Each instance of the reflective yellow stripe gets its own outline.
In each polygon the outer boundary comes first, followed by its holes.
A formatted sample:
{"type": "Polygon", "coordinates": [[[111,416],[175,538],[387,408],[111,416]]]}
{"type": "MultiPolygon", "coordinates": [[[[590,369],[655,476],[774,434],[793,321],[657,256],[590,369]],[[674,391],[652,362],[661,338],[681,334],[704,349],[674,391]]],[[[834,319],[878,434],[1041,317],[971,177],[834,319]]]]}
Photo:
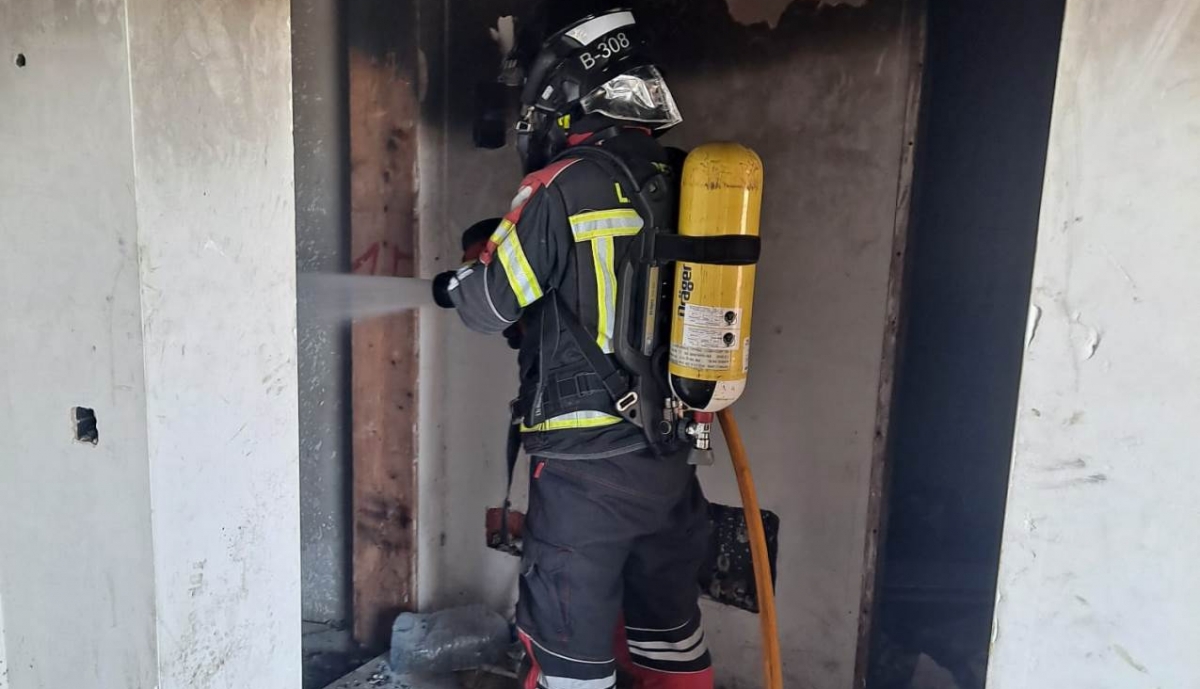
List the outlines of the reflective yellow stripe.
{"type": "Polygon", "coordinates": [[[539,432],[557,430],[596,428],[617,424],[623,420],[619,417],[596,411],[579,411],[557,416],[531,428],[522,424],[520,428],[521,432],[539,432]]]}
{"type": "Polygon", "coordinates": [[[577,242],[586,241],[601,237],[629,236],[637,234],[644,227],[644,222],[635,210],[629,209],[616,209],[601,211],[591,211],[570,216],[569,219],[574,237],[577,242]]]}
{"type": "Polygon", "coordinates": [[[616,294],[616,281],[614,254],[615,252],[613,237],[599,237],[591,241],[593,254],[598,306],[596,343],[604,353],[613,353],[612,338],[614,330],[614,318],[616,294]]]}
{"type": "Polygon", "coordinates": [[[498,247],[504,240],[510,231],[516,226],[506,219],[502,219],[497,227],[488,239],[498,247]]]}
{"type": "Polygon", "coordinates": [[[493,234],[491,241],[496,244],[498,257],[505,271],[509,285],[516,296],[519,304],[522,308],[541,298],[543,292],[521,246],[518,235],[509,221],[503,221],[493,234]]]}

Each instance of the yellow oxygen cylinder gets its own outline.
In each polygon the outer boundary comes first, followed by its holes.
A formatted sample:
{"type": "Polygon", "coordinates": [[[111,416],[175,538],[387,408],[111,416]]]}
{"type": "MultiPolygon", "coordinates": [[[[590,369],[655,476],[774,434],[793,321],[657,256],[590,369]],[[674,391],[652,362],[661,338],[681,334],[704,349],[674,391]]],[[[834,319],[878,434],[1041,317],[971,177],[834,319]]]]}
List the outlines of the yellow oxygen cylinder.
{"type": "MultiPolygon", "coordinates": [[[[755,265],[717,265],[680,262],[676,266],[668,378],[674,395],[688,408],[700,412],[695,418],[707,428],[713,413],[730,406],[743,393],[749,364],[750,327],[755,271],[755,265]]],[[[763,177],[762,162],[754,151],[734,143],[710,143],[696,148],[687,156],[683,169],[678,227],[680,235],[701,237],[719,235],[758,235],[763,177]]]]}

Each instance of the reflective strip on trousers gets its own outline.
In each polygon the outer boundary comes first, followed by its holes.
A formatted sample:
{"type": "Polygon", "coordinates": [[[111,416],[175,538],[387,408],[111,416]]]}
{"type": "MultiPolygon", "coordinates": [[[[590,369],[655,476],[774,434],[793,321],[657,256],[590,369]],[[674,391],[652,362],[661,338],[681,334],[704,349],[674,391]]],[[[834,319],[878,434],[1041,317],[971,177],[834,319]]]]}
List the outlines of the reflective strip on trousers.
{"type": "Polygon", "coordinates": [[[683,651],[690,650],[698,644],[703,645],[704,637],[703,627],[698,627],[688,638],[678,641],[639,641],[629,640],[628,645],[631,650],[636,648],[641,651],[683,651]]]}
{"type": "Polygon", "coordinates": [[[646,651],[630,646],[630,654],[636,658],[643,658],[648,660],[652,660],[676,662],[685,662],[697,659],[704,655],[707,651],[706,643],[702,639],[700,644],[694,648],[686,651],[646,651]]]}
{"type": "Polygon", "coordinates": [[[595,679],[575,679],[551,676],[543,674],[539,677],[538,686],[544,689],[610,689],[616,686],[616,676],[615,672],[607,677],[595,679]]]}

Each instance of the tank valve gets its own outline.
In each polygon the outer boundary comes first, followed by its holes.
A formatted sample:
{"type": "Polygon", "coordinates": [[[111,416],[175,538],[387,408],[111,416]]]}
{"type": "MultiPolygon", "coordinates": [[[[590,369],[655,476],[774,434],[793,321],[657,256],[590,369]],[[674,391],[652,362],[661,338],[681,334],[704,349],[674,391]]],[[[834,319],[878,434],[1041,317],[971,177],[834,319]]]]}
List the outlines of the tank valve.
{"type": "Polygon", "coordinates": [[[692,440],[692,449],[689,453],[688,460],[689,464],[700,466],[708,466],[714,464],[715,458],[711,446],[711,430],[714,414],[710,412],[698,412],[693,412],[693,421],[687,425],[685,432],[692,440]]]}

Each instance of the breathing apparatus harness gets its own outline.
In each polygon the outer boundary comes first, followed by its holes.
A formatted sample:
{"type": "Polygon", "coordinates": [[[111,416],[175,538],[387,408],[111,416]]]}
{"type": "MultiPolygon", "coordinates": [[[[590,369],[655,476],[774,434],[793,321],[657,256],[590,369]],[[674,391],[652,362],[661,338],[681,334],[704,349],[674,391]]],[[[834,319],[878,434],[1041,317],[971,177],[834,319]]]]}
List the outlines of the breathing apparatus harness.
{"type": "MultiPolygon", "coordinates": [[[[761,246],[757,236],[725,235],[689,238],[675,232],[677,183],[662,171],[644,161],[629,161],[601,146],[587,145],[566,149],[553,160],[578,159],[602,167],[608,176],[621,181],[644,224],[617,264],[617,302],[615,311],[612,356],[604,352],[555,290],[548,307],[572,339],[586,362],[583,373],[572,371],[551,379],[540,376],[535,390],[517,400],[513,409],[520,422],[530,428],[561,414],[584,410],[612,413],[642,429],[648,443],[656,453],[670,452],[687,433],[682,407],[673,395],[667,378],[674,264],[678,261],[711,265],[748,265],[757,262],[761,246]]],[[[542,351],[552,343],[540,342],[542,351]]]]}

